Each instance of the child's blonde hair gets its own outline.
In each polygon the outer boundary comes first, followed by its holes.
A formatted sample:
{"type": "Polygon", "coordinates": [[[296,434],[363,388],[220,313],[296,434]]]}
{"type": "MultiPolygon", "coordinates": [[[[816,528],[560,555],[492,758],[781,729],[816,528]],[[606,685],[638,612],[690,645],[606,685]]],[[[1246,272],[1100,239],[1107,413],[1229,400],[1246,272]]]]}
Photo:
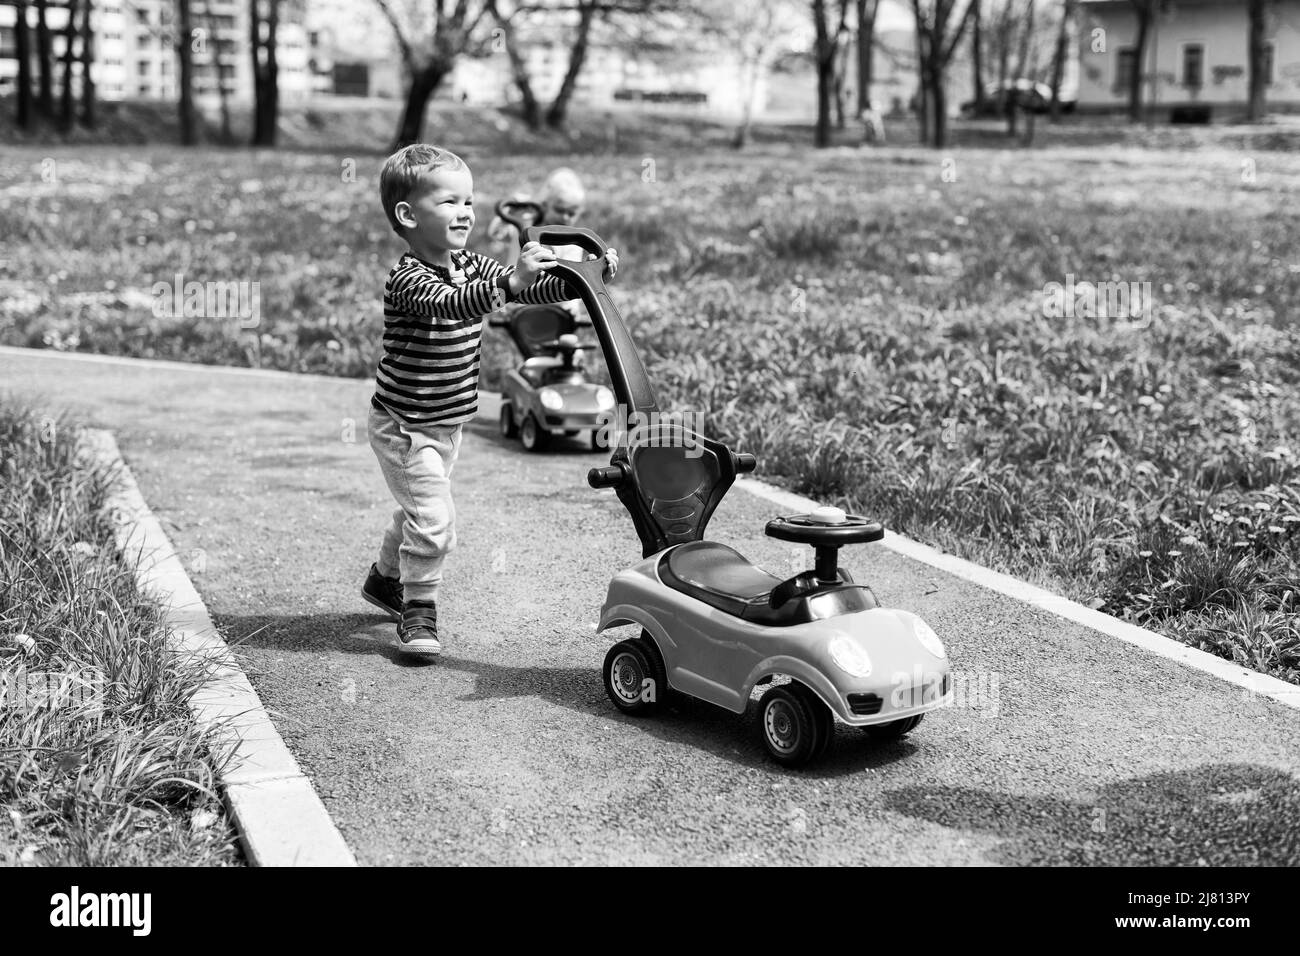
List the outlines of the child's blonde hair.
{"type": "Polygon", "coordinates": [[[460,157],[448,150],[429,144],[418,143],[404,147],[387,158],[380,174],[380,191],[383,208],[394,231],[401,235],[402,227],[395,216],[395,205],[406,200],[419,185],[422,176],[439,169],[468,169],[467,165],[460,157]]]}
{"type": "Polygon", "coordinates": [[[543,188],[541,201],[545,203],[557,199],[564,199],[578,203],[584,202],[585,196],[585,190],[577,174],[571,169],[567,167],[554,169],[548,177],[543,188]]]}

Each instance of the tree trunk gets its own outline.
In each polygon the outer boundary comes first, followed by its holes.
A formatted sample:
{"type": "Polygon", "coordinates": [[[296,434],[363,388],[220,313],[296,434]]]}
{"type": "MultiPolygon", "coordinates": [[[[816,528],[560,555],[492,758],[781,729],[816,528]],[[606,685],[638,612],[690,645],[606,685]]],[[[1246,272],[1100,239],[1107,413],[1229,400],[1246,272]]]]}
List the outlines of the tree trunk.
{"type": "Polygon", "coordinates": [[[857,46],[857,106],[859,117],[872,108],[872,95],[871,91],[874,67],[874,28],[880,0],[856,0],[856,11],[858,27],[857,46]]]}
{"type": "Polygon", "coordinates": [[[69,0],[68,17],[64,30],[63,75],[61,91],[61,123],[65,133],[71,130],[75,120],[73,86],[73,78],[74,68],[77,58],[74,54],[74,44],[77,34],[76,22],[77,0],[69,0]]]}
{"type": "Polygon", "coordinates": [[[1249,0],[1249,86],[1248,119],[1255,122],[1262,120],[1265,114],[1266,77],[1263,69],[1264,65],[1266,24],[1266,0],[1249,0]]]}
{"type": "Polygon", "coordinates": [[[1075,0],[1065,0],[1053,57],[1053,67],[1051,88],[1050,119],[1052,123],[1058,123],[1060,116],[1060,94],[1068,50],[1069,35],[1075,12],[1075,0]]]}
{"type": "Polygon", "coordinates": [[[81,122],[83,126],[93,129],[97,122],[96,99],[97,95],[92,73],[94,61],[94,33],[92,27],[92,13],[94,0],[81,0],[82,24],[81,28],[82,46],[81,53],[82,75],[81,122]]]}
{"type": "Polygon", "coordinates": [[[194,145],[196,141],[196,130],[193,94],[193,30],[191,0],[176,0],[177,27],[175,40],[178,59],[178,89],[179,131],[181,144],[187,146],[194,145]]]}
{"type": "Polygon", "coordinates": [[[930,84],[931,89],[930,94],[932,109],[932,143],[937,150],[945,147],[947,142],[947,129],[946,96],[943,73],[936,58],[932,57],[932,62],[930,84]]]}
{"type": "Polygon", "coordinates": [[[560,88],[546,115],[545,121],[547,126],[553,129],[562,129],[567,118],[567,111],[588,50],[590,32],[597,8],[596,0],[585,0],[579,4],[579,19],[577,36],[571,49],[568,67],[560,88]]]}
{"type": "Polygon", "coordinates": [[[822,148],[830,145],[831,116],[833,89],[834,49],[825,17],[826,0],[813,0],[812,11],[815,22],[815,44],[814,51],[817,85],[817,116],[814,137],[815,147],[822,148]]]}
{"type": "Polygon", "coordinates": [[[450,70],[451,63],[440,60],[435,60],[427,64],[412,75],[405,105],[396,138],[391,148],[391,152],[420,141],[427,103],[450,70]]]}
{"type": "Polygon", "coordinates": [[[47,22],[47,0],[36,0],[37,22],[37,47],[39,92],[38,103],[40,112],[47,117],[53,116],[53,91],[52,87],[53,73],[51,34],[47,22]]]}
{"type": "Polygon", "coordinates": [[[278,120],[278,75],[277,52],[278,10],[280,0],[267,0],[267,14],[263,19],[259,10],[258,0],[250,0],[250,23],[254,72],[254,124],[253,145],[274,146],[276,141],[278,120]]]}
{"type": "Polygon", "coordinates": [[[229,145],[233,140],[229,106],[229,98],[222,74],[222,58],[224,54],[224,42],[220,35],[218,23],[210,5],[205,4],[205,22],[212,39],[212,55],[217,85],[220,119],[220,134],[222,143],[229,145]]]}
{"type": "Polygon", "coordinates": [[[33,108],[32,91],[30,30],[26,0],[18,0],[16,7],[15,40],[15,51],[18,62],[17,67],[17,88],[16,121],[19,128],[26,129],[31,127],[33,108]]]}
{"type": "Polygon", "coordinates": [[[519,49],[512,22],[497,15],[497,22],[502,32],[503,43],[510,63],[513,82],[521,97],[522,118],[529,129],[536,130],[541,126],[541,107],[532,86],[525,58],[519,49]]]}
{"type": "Polygon", "coordinates": [[[1012,78],[1013,88],[1009,93],[1004,90],[1007,103],[1008,135],[1014,137],[1018,135],[1019,112],[1026,100],[1032,103],[1032,95],[1027,92],[1023,96],[1019,84],[1022,79],[1027,78],[1028,59],[1034,27],[1035,11],[1035,0],[1027,0],[1025,19],[1022,25],[1021,39],[1015,74],[1012,78]]]}
{"type": "Polygon", "coordinates": [[[974,87],[974,94],[975,116],[980,116],[983,112],[985,100],[985,85],[983,75],[983,48],[981,0],[971,0],[974,10],[972,14],[973,33],[972,38],[972,76],[974,87]]]}
{"type": "MultiPolygon", "coordinates": [[[[1130,122],[1139,123],[1142,117],[1142,88],[1147,41],[1152,10],[1148,0],[1135,0],[1134,5],[1137,21],[1137,34],[1134,47],[1133,65],[1130,78],[1128,111],[1130,122]]],[[[1158,63],[1156,69],[1158,83],[1158,63]]]]}
{"type": "Polygon", "coordinates": [[[757,83],[757,79],[762,55],[757,53],[745,65],[742,81],[742,112],[731,142],[732,148],[738,150],[743,149],[748,143],[752,121],[753,103],[757,83]]]}

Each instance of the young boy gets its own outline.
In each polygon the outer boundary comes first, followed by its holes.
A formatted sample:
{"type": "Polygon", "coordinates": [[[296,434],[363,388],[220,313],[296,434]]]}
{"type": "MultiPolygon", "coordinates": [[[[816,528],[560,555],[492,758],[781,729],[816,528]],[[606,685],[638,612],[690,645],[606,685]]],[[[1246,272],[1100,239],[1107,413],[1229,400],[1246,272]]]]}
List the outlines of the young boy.
{"type": "MultiPolygon", "coordinates": [[[[414,144],[388,157],[381,174],[380,189],[385,214],[408,248],[388,276],[384,294],[384,348],[368,422],[370,441],[388,486],[399,506],[363,587],[363,597],[398,619],[399,647],[404,653],[431,656],[440,653],[435,605],[445,557],[456,545],[455,514],[450,492],[450,476],[460,450],[462,426],[476,415],[482,318],[512,300],[535,304],[563,301],[574,295],[563,280],[545,274],[557,261],[553,250],[530,242],[520,252],[518,265],[510,268],[464,248],[475,221],[470,168],[455,154],[431,145],[414,144]]],[[[606,254],[608,275],[617,271],[617,253],[611,248],[606,254]]]]}

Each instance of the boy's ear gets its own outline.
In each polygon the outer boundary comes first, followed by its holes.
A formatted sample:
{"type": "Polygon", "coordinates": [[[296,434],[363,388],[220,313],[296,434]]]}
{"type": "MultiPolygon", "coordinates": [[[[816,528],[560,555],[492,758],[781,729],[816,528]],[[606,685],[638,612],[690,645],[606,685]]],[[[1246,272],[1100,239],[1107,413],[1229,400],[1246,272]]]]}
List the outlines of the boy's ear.
{"type": "Polygon", "coordinates": [[[417,224],[412,208],[409,202],[403,201],[397,203],[394,208],[394,213],[395,217],[400,224],[407,228],[414,228],[417,224]]]}

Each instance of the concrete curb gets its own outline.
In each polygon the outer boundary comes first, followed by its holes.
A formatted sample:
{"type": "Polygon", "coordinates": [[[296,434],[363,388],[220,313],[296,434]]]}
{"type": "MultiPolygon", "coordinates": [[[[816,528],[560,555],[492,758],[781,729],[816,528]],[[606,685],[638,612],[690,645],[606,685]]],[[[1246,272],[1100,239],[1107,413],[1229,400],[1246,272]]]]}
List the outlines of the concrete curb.
{"type": "MultiPolygon", "coordinates": [[[[882,544],[895,552],[950,574],[1136,646],[1155,654],[1212,675],[1252,693],[1263,695],[1290,707],[1300,709],[1300,687],[1257,672],[1090,608],[1006,574],[991,570],[887,530],[882,544]]],[[[792,513],[809,511],[820,503],[755,479],[738,478],[735,485],[792,513]]]]}
{"type": "Polygon", "coordinates": [[[160,601],[175,653],[202,659],[211,669],[209,680],[190,702],[196,725],[215,734],[219,760],[227,767],[219,776],[248,861],[255,866],[357,866],[356,861],[313,788],[271,722],[250,682],[235,663],[157,518],[148,507],[110,431],[86,430],[82,438],[84,452],[94,465],[116,471],[114,486],[106,506],[113,518],[118,549],[134,566],[138,589],[160,601]]]}

